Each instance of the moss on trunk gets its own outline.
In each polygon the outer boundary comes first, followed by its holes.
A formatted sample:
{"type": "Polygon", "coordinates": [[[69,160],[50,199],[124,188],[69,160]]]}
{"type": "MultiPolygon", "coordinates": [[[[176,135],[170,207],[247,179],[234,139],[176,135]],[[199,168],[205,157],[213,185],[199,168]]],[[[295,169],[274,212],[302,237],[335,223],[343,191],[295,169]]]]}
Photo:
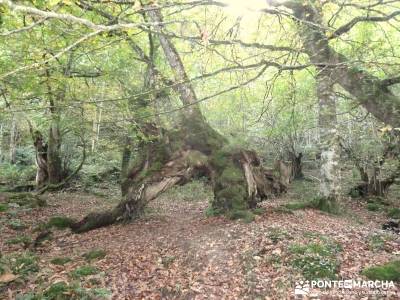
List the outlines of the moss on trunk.
{"type": "Polygon", "coordinates": [[[127,173],[122,189],[124,193],[124,197],[120,204],[112,210],[100,213],[92,213],[79,222],[74,223],[71,227],[73,231],[78,233],[109,225],[119,221],[129,221],[142,215],[146,205],[160,194],[176,184],[184,184],[197,176],[206,176],[212,181],[214,192],[214,199],[210,205],[214,213],[225,214],[231,218],[244,218],[248,221],[252,215],[249,210],[255,207],[257,202],[274,194],[278,194],[284,190],[284,185],[272,174],[262,167],[256,153],[252,151],[227,146],[228,141],[206,123],[200,124],[194,120],[184,120],[180,130],[174,131],[163,131],[163,137],[154,134],[161,131],[152,124],[151,138],[144,139],[139,147],[141,150],[127,173]]]}

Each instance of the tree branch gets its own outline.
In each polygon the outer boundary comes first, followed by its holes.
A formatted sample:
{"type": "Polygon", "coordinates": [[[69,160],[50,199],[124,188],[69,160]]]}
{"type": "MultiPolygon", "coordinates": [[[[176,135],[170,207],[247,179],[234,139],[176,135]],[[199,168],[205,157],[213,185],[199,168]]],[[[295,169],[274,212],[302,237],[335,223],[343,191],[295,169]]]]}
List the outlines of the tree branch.
{"type": "Polygon", "coordinates": [[[390,15],[382,16],[360,16],[353,19],[347,23],[335,30],[329,38],[330,39],[332,39],[338,37],[343,34],[348,32],[349,31],[357,24],[361,22],[383,22],[388,21],[393,18],[399,15],[400,15],[400,10],[392,12],[390,15]]]}

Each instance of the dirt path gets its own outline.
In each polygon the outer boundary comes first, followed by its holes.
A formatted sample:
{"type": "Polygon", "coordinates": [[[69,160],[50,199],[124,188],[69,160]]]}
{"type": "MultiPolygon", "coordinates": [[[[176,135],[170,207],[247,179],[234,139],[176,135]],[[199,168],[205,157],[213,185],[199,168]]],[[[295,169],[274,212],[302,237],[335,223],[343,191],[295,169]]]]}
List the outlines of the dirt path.
{"type": "MultiPolygon", "coordinates": [[[[264,204],[265,212],[258,216],[254,222],[247,224],[240,221],[233,221],[220,217],[207,218],[204,212],[207,206],[207,201],[190,202],[184,201],[175,201],[162,197],[151,205],[150,212],[146,218],[129,224],[121,224],[79,235],[72,234],[68,231],[60,231],[55,234],[53,239],[38,250],[41,258],[41,268],[45,270],[49,281],[68,280],[68,272],[80,265],[85,264],[81,257],[82,253],[95,248],[105,249],[107,253],[105,258],[91,263],[103,272],[99,278],[100,284],[113,292],[112,299],[290,299],[293,295],[295,281],[303,277],[292,268],[290,246],[294,244],[305,244],[315,241],[337,242],[344,250],[337,255],[340,265],[339,275],[345,278],[360,278],[359,274],[363,267],[387,261],[396,257],[400,252],[400,239],[394,235],[384,241],[383,248],[377,251],[371,247],[371,234],[382,234],[379,228],[384,216],[377,213],[366,212],[364,208],[354,205],[352,215],[337,217],[312,210],[301,210],[290,213],[281,212],[275,209],[289,199],[276,200],[264,204]],[[72,262],[64,266],[54,266],[48,263],[53,257],[71,257],[72,262]]],[[[51,207],[21,215],[21,219],[34,223],[51,215],[64,214],[80,217],[94,207],[100,208],[112,206],[112,202],[104,204],[104,200],[80,195],[68,196],[68,200],[53,195],[49,199],[51,207]]],[[[3,252],[15,251],[12,246],[2,244],[3,252]]],[[[91,286],[85,280],[83,286],[91,286]]],[[[348,297],[344,299],[360,299],[348,297]]]]}

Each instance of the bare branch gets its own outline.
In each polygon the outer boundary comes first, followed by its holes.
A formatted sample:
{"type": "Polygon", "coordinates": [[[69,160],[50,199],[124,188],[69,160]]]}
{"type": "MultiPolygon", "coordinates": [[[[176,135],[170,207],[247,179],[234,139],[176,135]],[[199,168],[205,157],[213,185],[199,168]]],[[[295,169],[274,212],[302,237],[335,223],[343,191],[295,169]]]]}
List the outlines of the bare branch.
{"type": "Polygon", "coordinates": [[[353,19],[347,23],[335,30],[329,38],[330,39],[336,38],[337,37],[349,31],[357,24],[361,22],[383,22],[388,21],[399,15],[400,15],[400,10],[396,11],[395,11],[388,15],[384,16],[360,16],[353,19]]]}

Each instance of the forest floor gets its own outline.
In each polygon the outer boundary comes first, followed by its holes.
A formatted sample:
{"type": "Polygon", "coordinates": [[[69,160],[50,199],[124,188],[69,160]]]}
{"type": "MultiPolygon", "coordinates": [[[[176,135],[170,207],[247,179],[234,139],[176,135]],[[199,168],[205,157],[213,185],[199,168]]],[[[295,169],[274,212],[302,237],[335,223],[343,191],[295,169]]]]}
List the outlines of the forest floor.
{"type": "MultiPolygon", "coordinates": [[[[68,230],[56,230],[51,237],[33,251],[24,250],[23,236],[34,236],[33,229],[41,222],[46,222],[50,217],[64,215],[78,218],[95,209],[100,210],[114,206],[118,197],[101,197],[82,192],[47,194],[48,207],[0,212],[1,232],[0,248],[3,259],[10,256],[15,270],[26,271],[6,284],[0,285],[0,299],[14,299],[20,294],[19,299],[49,299],[60,290],[65,297],[56,299],[89,299],[89,295],[96,299],[109,295],[114,299],[293,299],[295,282],[317,274],[329,276],[333,274],[344,279],[365,279],[360,273],[366,267],[387,262],[400,256],[400,236],[380,229],[383,223],[388,219],[382,210],[368,211],[365,201],[345,200],[347,209],[338,216],[311,209],[294,209],[284,206],[290,202],[308,197],[313,193],[307,181],[299,181],[282,197],[264,202],[254,222],[247,223],[239,220],[229,220],[223,217],[207,217],[205,213],[208,202],[209,193],[202,183],[194,183],[173,190],[152,203],[144,219],[127,224],[120,224],[82,234],[73,234],[68,230]],[[96,253],[91,259],[82,255],[89,252],[96,253]],[[29,257],[19,266],[14,263],[25,257],[29,257]],[[25,225],[15,230],[16,223],[25,225]],[[36,265],[30,269],[25,270],[29,264],[36,265]]],[[[367,296],[353,295],[341,295],[339,291],[334,291],[329,295],[322,295],[322,290],[314,290],[314,294],[319,295],[316,299],[376,299],[367,296]]],[[[400,299],[400,287],[393,288],[385,299],[400,299]]]]}

